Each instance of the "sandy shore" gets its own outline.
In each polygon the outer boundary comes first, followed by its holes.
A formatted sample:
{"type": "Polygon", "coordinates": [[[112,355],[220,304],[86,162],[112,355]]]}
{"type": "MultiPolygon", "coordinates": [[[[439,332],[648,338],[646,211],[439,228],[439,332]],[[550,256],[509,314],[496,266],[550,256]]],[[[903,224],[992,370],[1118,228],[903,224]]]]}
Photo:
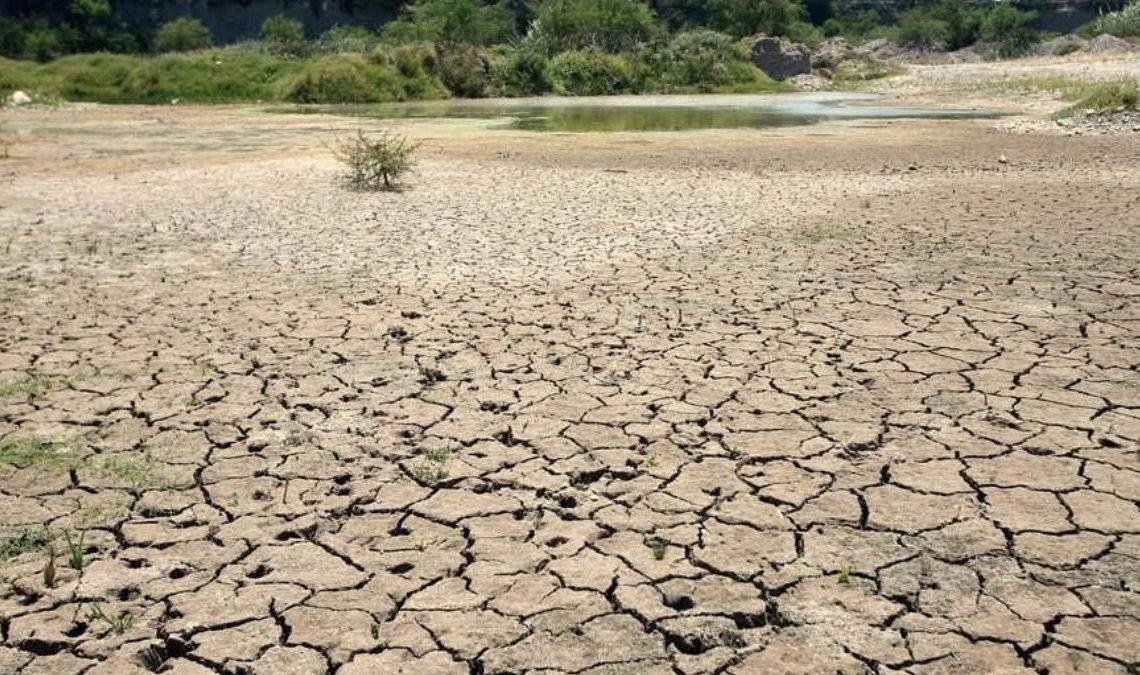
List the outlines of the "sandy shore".
{"type": "MultiPolygon", "coordinates": [[[[0,519],[8,546],[0,563],[0,673],[339,673],[613,675],[821,673],[1132,673],[1140,661],[1140,227],[1140,133],[1073,137],[1008,131],[1008,120],[862,121],[760,131],[550,134],[479,130],[475,122],[405,121],[397,127],[424,142],[419,170],[401,194],[350,194],[338,188],[327,144],[359,122],[332,117],[271,115],[243,108],[103,108],[5,113],[11,159],[0,160],[0,519]],[[72,569],[62,532],[86,532],[81,570],[72,569]],[[44,579],[49,555],[41,524],[55,533],[55,579],[44,579]]],[[[894,91],[898,100],[929,101],[914,74],[894,91]]],[[[1056,102],[985,97],[1039,115],[1056,102]]]]}

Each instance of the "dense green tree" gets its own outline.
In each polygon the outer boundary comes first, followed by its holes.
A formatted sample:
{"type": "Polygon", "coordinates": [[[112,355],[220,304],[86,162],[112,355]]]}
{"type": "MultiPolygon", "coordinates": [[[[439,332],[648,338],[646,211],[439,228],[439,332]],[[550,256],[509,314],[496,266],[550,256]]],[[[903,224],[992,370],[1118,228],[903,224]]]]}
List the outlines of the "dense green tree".
{"type": "Polygon", "coordinates": [[[1004,4],[993,7],[987,14],[981,25],[980,38],[996,45],[1001,56],[1006,57],[1018,56],[1026,53],[1036,37],[1030,25],[1036,17],[1036,13],[1020,11],[1004,4]]]}
{"type": "Polygon", "coordinates": [[[756,34],[779,35],[788,35],[796,23],[802,20],[804,13],[803,7],[795,0],[709,0],[712,27],[722,32],[739,37],[756,34]]]}
{"type": "Polygon", "coordinates": [[[514,34],[514,18],[504,6],[496,4],[486,4],[480,0],[418,0],[409,8],[413,23],[420,27],[422,38],[436,41],[480,45],[506,41],[514,34]]]}
{"type": "Polygon", "coordinates": [[[160,27],[155,38],[155,49],[159,52],[183,52],[208,47],[211,43],[210,31],[198,19],[184,16],[169,22],[160,27]]]}
{"type": "Polygon", "coordinates": [[[926,48],[945,47],[950,33],[948,23],[942,19],[929,7],[916,7],[904,13],[900,18],[897,29],[897,41],[902,45],[919,48],[926,48]]]}
{"type": "Polygon", "coordinates": [[[935,12],[936,16],[946,23],[946,45],[948,49],[955,50],[971,45],[978,39],[980,29],[984,16],[984,10],[968,6],[964,0],[943,0],[936,8],[935,12]]]}
{"type": "Polygon", "coordinates": [[[276,15],[268,18],[262,23],[260,31],[260,40],[267,46],[270,51],[277,53],[299,55],[305,51],[304,28],[300,21],[280,15],[276,15]]]}
{"type": "Polygon", "coordinates": [[[485,45],[506,42],[515,35],[516,19],[504,4],[487,4],[480,0],[417,0],[405,7],[400,18],[385,25],[381,33],[389,42],[400,43],[423,41],[457,44],[485,45]]]}
{"type": "Polygon", "coordinates": [[[535,10],[535,26],[541,39],[552,53],[562,51],[596,48],[608,52],[615,52],[631,49],[656,34],[658,29],[652,10],[647,4],[639,0],[542,0],[535,10]]]}

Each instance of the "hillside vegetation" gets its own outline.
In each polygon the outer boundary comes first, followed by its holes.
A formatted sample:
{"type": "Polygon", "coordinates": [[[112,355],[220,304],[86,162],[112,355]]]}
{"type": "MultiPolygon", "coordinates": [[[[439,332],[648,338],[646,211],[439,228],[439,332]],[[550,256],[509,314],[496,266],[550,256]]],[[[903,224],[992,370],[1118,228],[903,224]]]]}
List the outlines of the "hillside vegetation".
{"type": "MultiPolygon", "coordinates": [[[[49,18],[34,14],[0,19],[0,94],[22,89],[36,99],[123,103],[288,101],[302,103],[363,103],[463,96],[594,95],[628,93],[752,92],[783,89],[752,64],[743,36],[770,34],[813,45],[837,35],[856,43],[885,37],[911,50],[959,49],[973,45],[985,54],[1009,58],[1027,52],[1040,36],[1032,29],[1033,12],[1010,4],[982,5],[953,0],[917,6],[896,16],[867,11],[847,17],[823,0],[659,0],[652,5],[640,0],[410,0],[396,19],[378,27],[338,26],[319,35],[306,35],[300,22],[278,16],[264,21],[258,41],[214,48],[209,30],[195,18],[183,17],[161,26],[152,36],[130,31],[114,14],[106,0],[73,0],[66,11],[49,18]]],[[[1097,27],[1133,36],[1135,4],[1098,18],[1097,27]]]]}

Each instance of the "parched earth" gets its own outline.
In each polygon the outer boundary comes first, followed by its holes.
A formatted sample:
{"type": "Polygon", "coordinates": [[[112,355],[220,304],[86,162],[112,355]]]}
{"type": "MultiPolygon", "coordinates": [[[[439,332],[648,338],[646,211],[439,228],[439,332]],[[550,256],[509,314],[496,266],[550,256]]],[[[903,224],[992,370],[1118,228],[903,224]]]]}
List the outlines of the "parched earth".
{"type": "Polygon", "coordinates": [[[420,122],[406,129],[426,142],[420,171],[403,194],[361,195],[338,190],[325,144],[348,121],[219,110],[118,109],[10,114],[14,158],[0,162],[0,517],[4,538],[0,600],[0,673],[615,675],[821,673],[1137,673],[1140,643],[1140,136],[1066,137],[1005,134],[986,121],[851,124],[765,132],[544,136],[420,122]]]}

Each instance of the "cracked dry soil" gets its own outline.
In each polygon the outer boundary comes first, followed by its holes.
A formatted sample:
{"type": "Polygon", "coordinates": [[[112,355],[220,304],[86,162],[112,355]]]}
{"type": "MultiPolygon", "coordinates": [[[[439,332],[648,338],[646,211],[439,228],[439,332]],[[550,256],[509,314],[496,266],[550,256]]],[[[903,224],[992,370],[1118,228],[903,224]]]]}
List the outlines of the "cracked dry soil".
{"type": "Polygon", "coordinates": [[[420,172],[403,194],[361,196],[336,189],[325,143],[344,120],[253,115],[232,110],[122,108],[13,114],[21,142],[1,167],[0,515],[7,539],[0,598],[0,673],[639,675],[813,673],[1136,673],[1140,659],[1140,222],[1140,138],[1011,136],[982,121],[848,124],[782,131],[580,136],[467,131],[422,121],[403,128],[426,141],[420,172]],[[87,532],[78,571],[59,536],[87,532]],[[43,574],[54,545],[56,579],[43,574]]]}

